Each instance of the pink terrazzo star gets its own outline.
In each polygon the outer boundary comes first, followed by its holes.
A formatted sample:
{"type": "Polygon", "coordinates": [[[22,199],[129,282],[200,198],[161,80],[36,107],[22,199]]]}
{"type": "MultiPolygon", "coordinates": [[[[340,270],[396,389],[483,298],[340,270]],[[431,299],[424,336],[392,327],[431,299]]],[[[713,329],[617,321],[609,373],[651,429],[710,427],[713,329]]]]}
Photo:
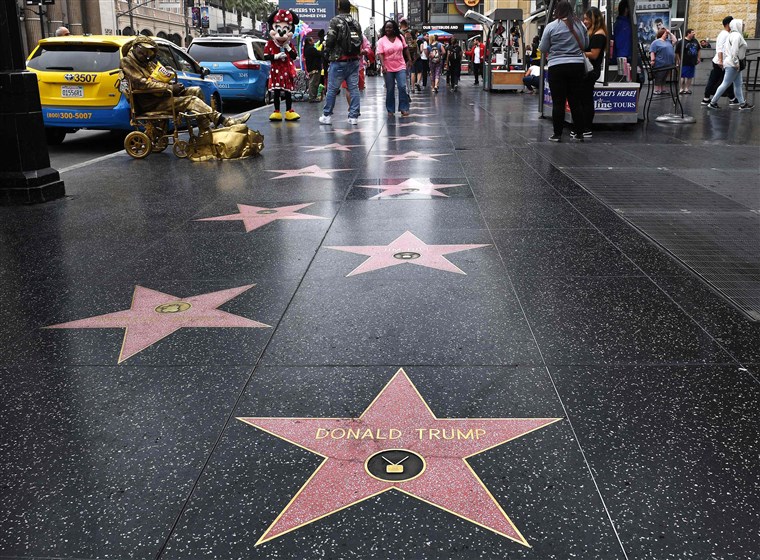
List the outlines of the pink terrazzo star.
{"type": "Polygon", "coordinates": [[[317,146],[302,146],[305,148],[311,148],[304,150],[305,152],[328,151],[341,151],[350,152],[352,148],[357,147],[361,147],[364,145],[344,145],[337,143],[330,144],[317,146]]]}
{"type": "Polygon", "coordinates": [[[217,327],[270,328],[268,325],[216,309],[221,305],[253,287],[249,285],[185,298],[178,297],[139,286],[135,287],[131,309],[45,327],[58,329],[89,328],[95,329],[108,328],[126,328],[118,363],[120,363],[183,327],[217,327]]]}
{"type": "Polygon", "coordinates": [[[412,134],[405,136],[393,136],[389,137],[389,140],[398,141],[416,140],[431,141],[435,138],[442,137],[440,136],[426,136],[414,134],[412,134]]]}
{"type": "Polygon", "coordinates": [[[425,127],[430,127],[434,126],[434,125],[427,123],[423,123],[414,121],[412,122],[407,122],[395,124],[394,126],[399,128],[404,127],[412,126],[425,127]]]}
{"type": "Polygon", "coordinates": [[[387,245],[369,246],[329,246],[325,248],[365,255],[370,257],[348,274],[347,277],[406,263],[461,274],[466,274],[443,256],[444,255],[488,246],[488,244],[430,245],[426,244],[410,232],[407,231],[387,245]]]}
{"type": "Polygon", "coordinates": [[[410,151],[402,154],[374,154],[378,157],[390,158],[385,161],[386,163],[400,161],[441,161],[435,158],[441,156],[452,155],[443,153],[439,154],[425,154],[414,151],[410,151]]]}
{"type": "Polygon", "coordinates": [[[384,191],[370,198],[372,199],[397,198],[409,198],[429,196],[447,197],[449,196],[438,190],[460,186],[465,184],[432,184],[429,179],[418,179],[410,178],[396,185],[356,185],[360,187],[370,189],[379,189],[384,191]]]}
{"type": "Polygon", "coordinates": [[[333,179],[331,173],[345,171],[350,171],[353,169],[323,169],[316,165],[312,165],[304,168],[296,169],[274,170],[267,170],[265,171],[276,173],[281,173],[283,174],[272,178],[273,179],[278,179],[294,177],[309,177],[333,179]]]}
{"type": "Polygon", "coordinates": [[[399,370],[359,418],[266,418],[244,417],[239,420],[321,456],[325,459],[262,536],[256,545],[270,540],[391,489],[414,497],[526,546],[530,546],[466,460],[471,457],[559,421],[559,418],[438,419],[431,410],[403,369],[399,370]],[[404,454],[423,465],[407,472],[411,475],[404,480],[404,454]],[[390,475],[372,467],[370,459],[378,455],[390,465],[381,464],[390,475]],[[383,456],[384,451],[389,456],[402,457],[393,461],[383,456]]]}
{"type": "Polygon", "coordinates": [[[246,231],[249,232],[277,220],[297,220],[328,219],[324,217],[298,213],[296,212],[315,203],[306,203],[297,205],[269,208],[252,206],[240,204],[237,205],[239,213],[235,214],[199,219],[194,221],[232,221],[236,220],[243,221],[246,231]]]}
{"type": "Polygon", "coordinates": [[[333,129],[329,129],[327,130],[323,130],[323,132],[328,133],[333,133],[340,136],[347,136],[353,134],[359,134],[362,132],[359,130],[351,130],[333,129]]]}

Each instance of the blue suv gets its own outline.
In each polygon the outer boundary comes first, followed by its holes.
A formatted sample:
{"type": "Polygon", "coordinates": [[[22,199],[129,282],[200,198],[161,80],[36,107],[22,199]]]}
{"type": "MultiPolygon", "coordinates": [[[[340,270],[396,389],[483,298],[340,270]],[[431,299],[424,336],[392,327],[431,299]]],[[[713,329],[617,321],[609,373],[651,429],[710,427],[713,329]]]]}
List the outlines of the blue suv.
{"type": "Polygon", "coordinates": [[[265,40],[253,37],[238,36],[228,37],[203,37],[194,39],[187,52],[202,65],[211,71],[207,78],[214,81],[224,100],[242,100],[268,103],[267,84],[271,66],[271,62],[263,60],[265,40]]]}

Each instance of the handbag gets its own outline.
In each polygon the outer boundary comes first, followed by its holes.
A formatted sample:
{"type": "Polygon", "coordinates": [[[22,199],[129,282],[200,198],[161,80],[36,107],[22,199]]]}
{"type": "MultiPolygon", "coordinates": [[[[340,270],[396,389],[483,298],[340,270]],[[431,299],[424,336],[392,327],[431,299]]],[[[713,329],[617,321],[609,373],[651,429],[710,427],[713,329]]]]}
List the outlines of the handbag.
{"type": "Polygon", "coordinates": [[[581,51],[584,61],[584,75],[588,75],[589,73],[593,72],[594,68],[589,58],[585,56],[583,46],[575,30],[568,20],[569,19],[565,19],[564,21],[572,35],[573,35],[577,42],[581,51]]]}

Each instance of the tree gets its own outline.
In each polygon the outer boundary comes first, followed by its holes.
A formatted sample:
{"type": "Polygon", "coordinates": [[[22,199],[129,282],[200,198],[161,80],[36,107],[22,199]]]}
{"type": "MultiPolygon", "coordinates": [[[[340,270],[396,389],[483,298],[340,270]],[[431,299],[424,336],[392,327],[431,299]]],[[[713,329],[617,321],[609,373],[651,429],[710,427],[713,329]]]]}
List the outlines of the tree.
{"type": "Polygon", "coordinates": [[[252,16],[254,20],[254,25],[257,18],[261,21],[265,21],[269,15],[276,7],[276,5],[266,0],[226,0],[231,9],[236,10],[238,27],[240,30],[242,27],[242,19],[244,14],[248,14],[252,16]]]}

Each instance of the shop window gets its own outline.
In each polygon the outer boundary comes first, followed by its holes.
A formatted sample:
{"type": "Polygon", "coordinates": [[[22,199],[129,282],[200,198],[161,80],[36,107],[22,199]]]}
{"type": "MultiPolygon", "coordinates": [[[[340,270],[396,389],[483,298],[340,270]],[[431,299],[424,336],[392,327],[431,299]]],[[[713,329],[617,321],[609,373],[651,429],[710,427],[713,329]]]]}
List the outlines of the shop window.
{"type": "Polygon", "coordinates": [[[449,0],[431,0],[431,13],[436,14],[447,14],[448,10],[449,0]]]}

